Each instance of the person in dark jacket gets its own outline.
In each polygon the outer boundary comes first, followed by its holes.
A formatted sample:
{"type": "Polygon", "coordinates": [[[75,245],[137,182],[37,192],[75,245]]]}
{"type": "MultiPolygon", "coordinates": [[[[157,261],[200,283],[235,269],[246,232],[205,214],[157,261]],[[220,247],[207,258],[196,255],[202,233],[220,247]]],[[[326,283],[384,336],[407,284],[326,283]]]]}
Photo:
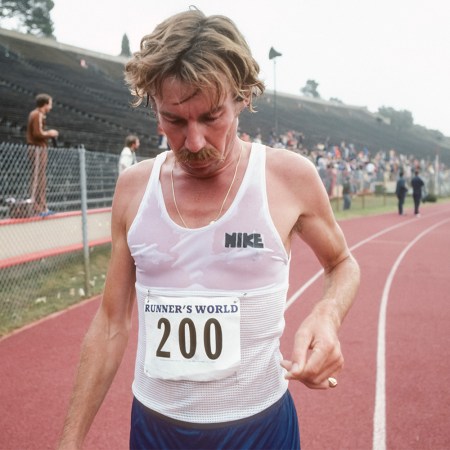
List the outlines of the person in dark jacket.
{"type": "Polygon", "coordinates": [[[399,215],[403,215],[403,205],[405,200],[406,194],[408,190],[406,184],[403,171],[399,171],[399,179],[397,180],[396,191],[396,195],[398,199],[398,211],[399,215]]]}
{"type": "Polygon", "coordinates": [[[416,216],[420,216],[419,209],[420,204],[422,197],[422,190],[424,186],[423,180],[419,177],[419,173],[417,169],[415,172],[415,176],[412,178],[411,183],[413,191],[414,208],[414,212],[416,216]]]}

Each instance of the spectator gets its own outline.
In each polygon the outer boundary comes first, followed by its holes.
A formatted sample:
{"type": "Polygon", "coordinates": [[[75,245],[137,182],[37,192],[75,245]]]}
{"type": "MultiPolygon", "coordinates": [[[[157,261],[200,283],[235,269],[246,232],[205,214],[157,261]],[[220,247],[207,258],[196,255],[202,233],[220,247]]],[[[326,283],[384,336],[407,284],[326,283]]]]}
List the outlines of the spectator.
{"type": "Polygon", "coordinates": [[[167,137],[162,129],[158,123],[157,129],[158,133],[158,149],[166,150],[170,147],[168,147],[167,137]]]}
{"type": "Polygon", "coordinates": [[[53,105],[52,101],[52,97],[47,94],[42,93],[37,95],[35,99],[36,107],[29,115],[27,124],[26,139],[29,147],[28,153],[32,166],[32,170],[30,186],[30,196],[33,203],[35,213],[41,216],[44,216],[55,213],[47,208],[46,189],[47,185],[46,178],[46,171],[48,159],[48,138],[57,139],[59,132],[53,129],[46,130],[46,116],[51,110],[53,105]]]}
{"type": "Polygon", "coordinates": [[[349,176],[346,176],[343,185],[343,191],[342,189],[344,203],[343,208],[344,210],[348,210],[351,208],[352,192],[352,186],[351,181],[349,176]]]}
{"type": "Polygon", "coordinates": [[[122,151],[120,155],[118,166],[119,170],[119,174],[123,172],[124,170],[137,162],[136,152],[139,148],[140,144],[139,138],[135,135],[128,135],[125,140],[125,146],[122,151]]]}
{"type": "Polygon", "coordinates": [[[416,217],[420,217],[419,208],[422,197],[422,190],[424,186],[424,181],[420,178],[418,169],[417,171],[416,169],[414,176],[411,181],[411,185],[413,190],[414,210],[414,213],[416,217]]]}
{"type": "Polygon", "coordinates": [[[406,182],[404,178],[404,174],[402,170],[399,173],[399,177],[396,184],[396,195],[398,199],[398,211],[399,215],[403,215],[403,207],[405,199],[406,194],[408,190],[406,186],[406,182]]]}

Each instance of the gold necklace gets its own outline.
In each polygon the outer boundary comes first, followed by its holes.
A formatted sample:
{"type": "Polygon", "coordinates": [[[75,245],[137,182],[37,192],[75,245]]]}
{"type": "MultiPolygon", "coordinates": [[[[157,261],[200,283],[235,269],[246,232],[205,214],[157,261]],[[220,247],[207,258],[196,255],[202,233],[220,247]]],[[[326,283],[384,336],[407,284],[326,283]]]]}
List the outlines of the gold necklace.
{"type": "MultiPolygon", "coordinates": [[[[235,169],[232,181],[231,182],[216,218],[209,223],[210,225],[214,223],[218,220],[221,215],[226,202],[237,176],[237,173],[243,151],[243,146],[241,142],[241,148],[237,163],[235,169]]],[[[178,207],[175,194],[173,174],[174,169],[176,160],[174,160],[171,171],[171,182],[173,201],[178,215],[185,228],[189,228],[186,223],[182,216],[178,207]]]]}

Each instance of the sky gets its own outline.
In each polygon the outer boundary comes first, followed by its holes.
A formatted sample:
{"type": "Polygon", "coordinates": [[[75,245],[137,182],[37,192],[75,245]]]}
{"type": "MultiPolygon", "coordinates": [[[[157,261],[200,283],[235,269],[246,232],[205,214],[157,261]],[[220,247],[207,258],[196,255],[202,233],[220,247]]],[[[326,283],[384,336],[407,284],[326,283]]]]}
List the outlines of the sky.
{"type": "Polygon", "coordinates": [[[374,113],[382,106],[411,111],[415,123],[450,135],[450,0],[379,0],[375,2],[362,0],[187,0],[126,0],[54,0],[55,6],[51,13],[55,28],[55,36],[59,42],[111,55],[120,54],[122,37],[126,33],[130,41],[131,52],[138,50],[140,39],[168,16],[188,9],[189,5],[194,4],[206,14],[221,14],[230,17],[245,36],[261,69],[261,74],[268,90],[299,95],[309,78],[319,83],[318,91],[323,99],[337,98],[350,105],[365,106],[374,113]],[[268,56],[271,46],[283,55],[270,61],[268,56]]]}

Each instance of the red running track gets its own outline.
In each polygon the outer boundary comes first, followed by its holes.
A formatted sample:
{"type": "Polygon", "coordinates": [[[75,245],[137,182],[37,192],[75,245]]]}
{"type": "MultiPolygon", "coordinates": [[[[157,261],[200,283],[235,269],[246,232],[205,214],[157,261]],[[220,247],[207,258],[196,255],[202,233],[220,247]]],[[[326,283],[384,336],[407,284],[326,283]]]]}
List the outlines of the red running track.
{"type": "MultiPolygon", "coordinates": [[[[339,386],[334,390],[312,391],[295,382],[290,387],[299,413],[302,448],[308,450],[341,449],[441,450],[450,448],[450,390],[448,386],[450,335],[450,263],[450,203],[422,206],[422,218],[392,214],[342,221],[341,225],[362,270],[362,282],[358,297],[342,328],[341,339],[346,361],[345,368],[338,378],[339,386]]],[[[0,341],[0,406],[0,450],[55,449],[68,402],[82,338],[98,305],[98,299],[94,299],[24,329],[0,341]]],[[[136,333],[134,329],[122,366],[88,436],[85,449],[125,450],[128,445],[129,419],[136,333]]],[[[320,268],[310,250],[301,241],[296,241],[293,249],[290,297],[286,317],[286,330],[282,340],[282,350],[288,357],[293,335],[297,326],[319,296],[322,288],[320,277],[315,277],[320,268]]]]}

